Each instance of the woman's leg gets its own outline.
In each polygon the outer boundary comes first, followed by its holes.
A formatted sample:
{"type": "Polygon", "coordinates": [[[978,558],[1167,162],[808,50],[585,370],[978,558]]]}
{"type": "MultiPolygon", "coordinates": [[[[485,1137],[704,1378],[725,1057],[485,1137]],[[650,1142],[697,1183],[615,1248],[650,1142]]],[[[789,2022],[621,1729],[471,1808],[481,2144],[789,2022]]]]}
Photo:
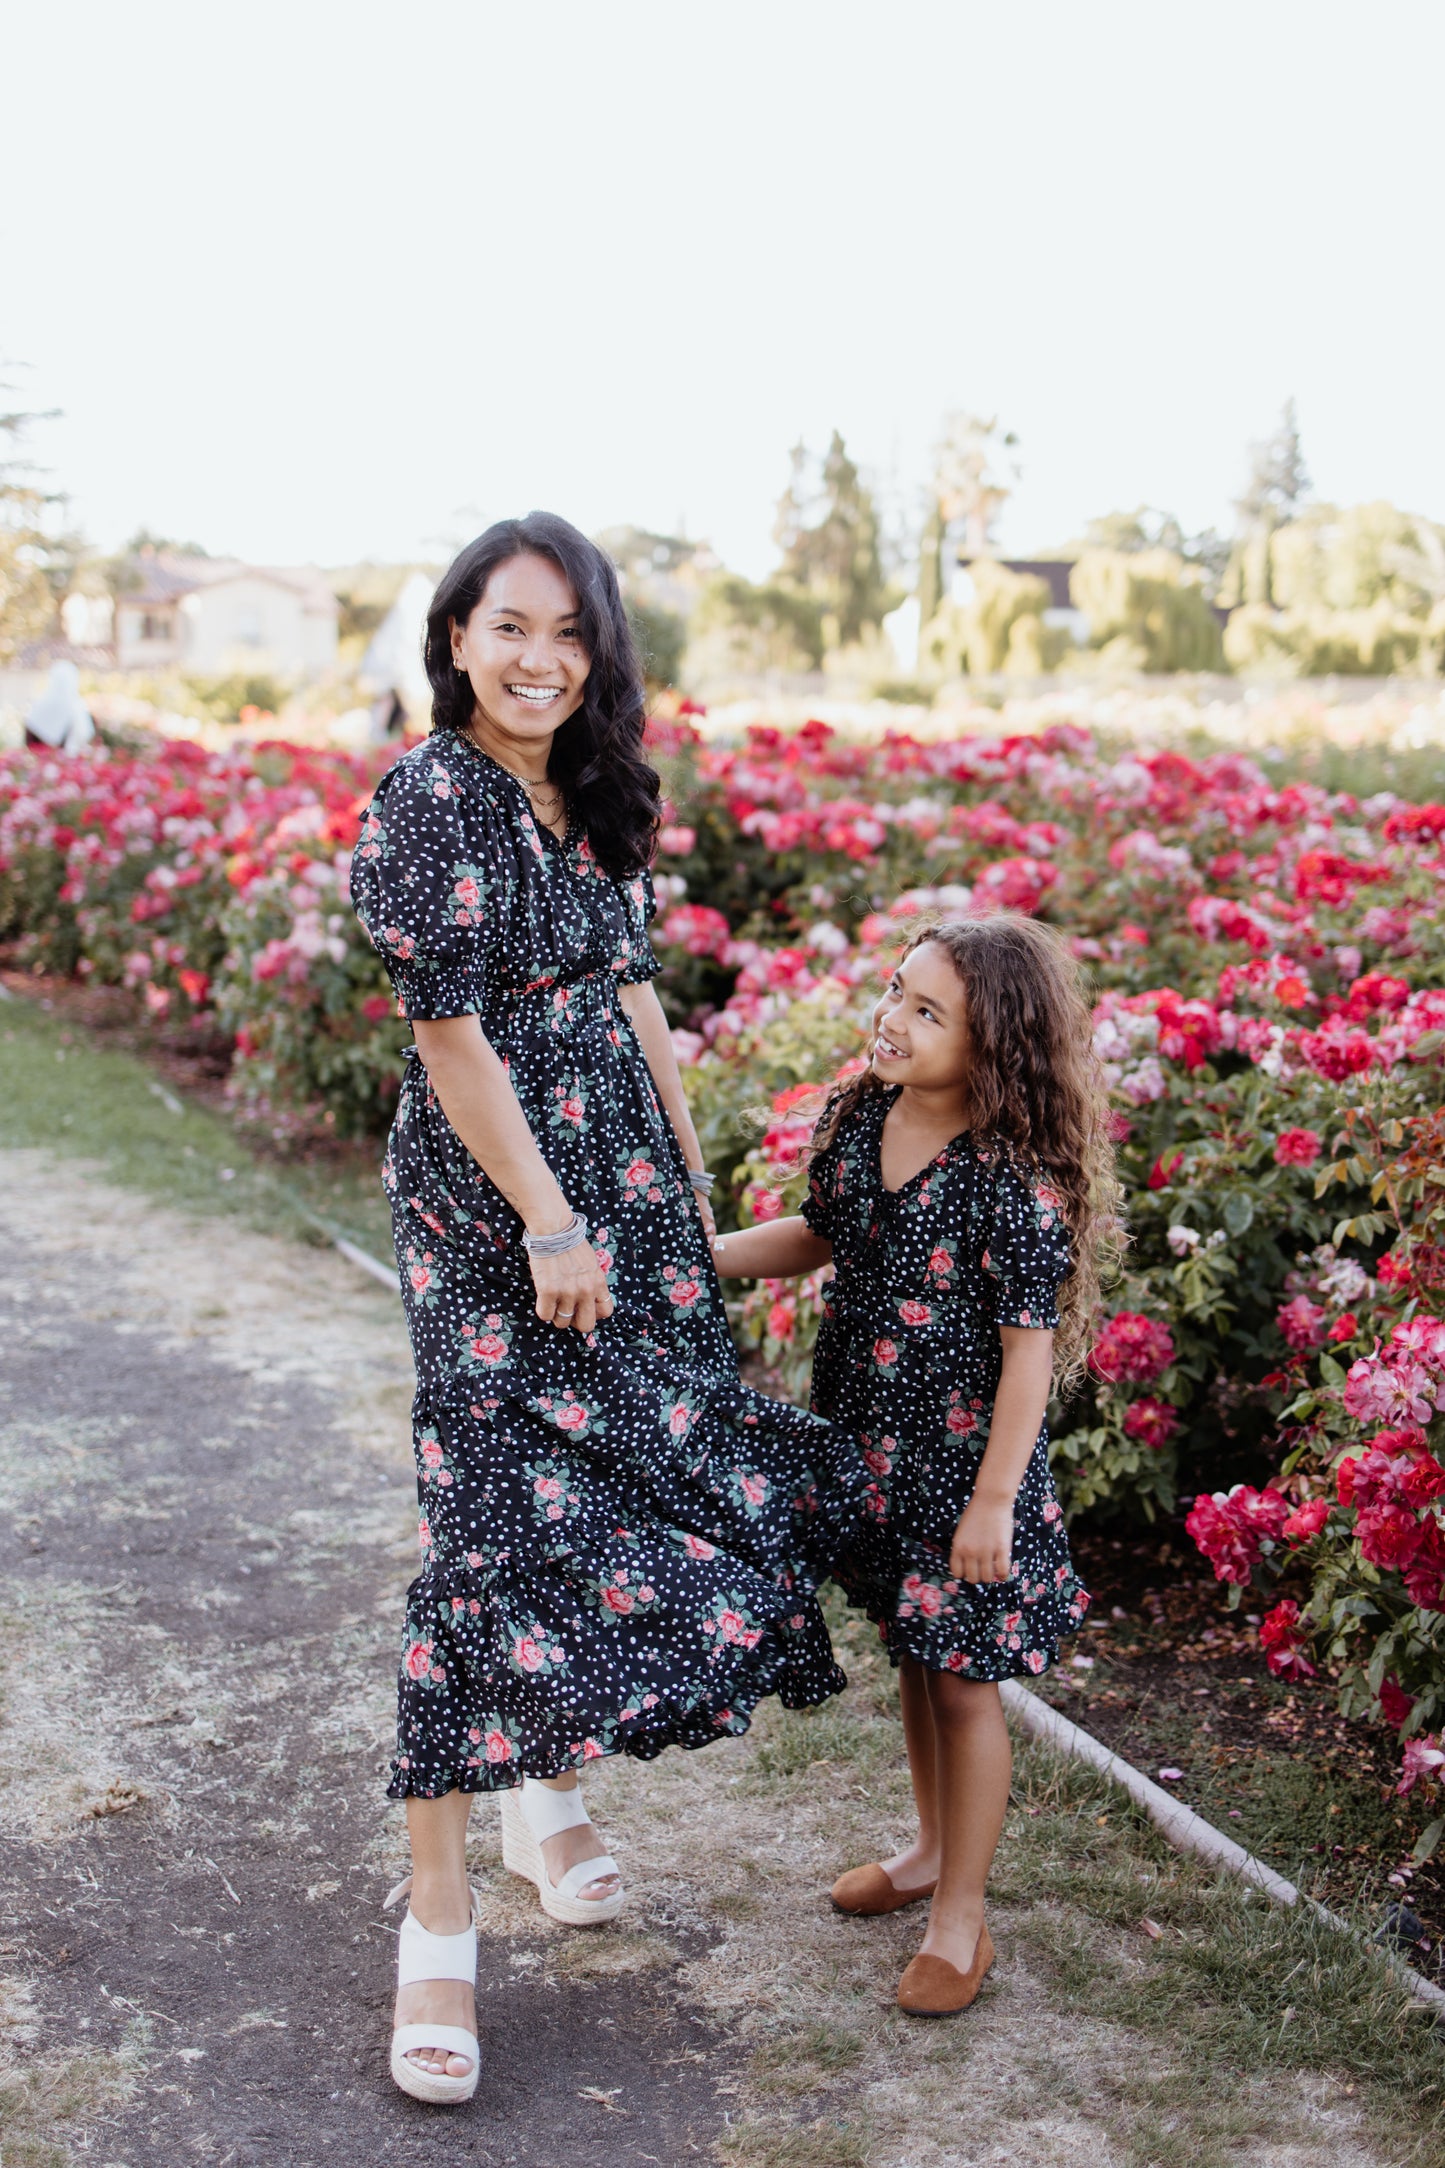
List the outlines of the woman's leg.
{"type": "MultiPolygon", "coordinates": [[[[571,1868],[588,1860],[598,1858],[605,1849],[590,1822],[583,1822],[543,1840],[541,1846],[547,1874],[555,1886],[571,1868]]],[[[605,1874],[583,1886],[576,1895],[589,1902],[596,1902],[614,1896],[620,1885],[617,1875],[605,1874]]],[[[555,1778],[536,1780],[559,1792],[573,1791],[579,1783],[578,1772],[571,1771],[555,1778]]]]}
{"type": "Polygon", "coordinates": [[[940,1843],[938,1879],[922,1949],[967,1972],[983,1922],[986,1884],[1003,1825],[1011,1781],[1011,1747],[997,1685],[930,1671],[925,1677],[935,1743],[935,1783],[940,1843]]]}
{"type": "MultiPolygon", "coordinates": [[[[472,1795],[455,1789],[437,1798],[408,1797],[406,1807],[412,1862],[411,1911],[421,1926],[436,1935],[462,1933],[471,1923],[471,1902],[466,1867],[466,1834],[472,1795]]],[[[397,1990],[394,2025],[432,2022],[475,2030],[474,1989],[464,1981],[415,1982],[397,1990]]],[[[460,2078],[470,2067],[469,2059],[422,2047],[407,2058],[435,2072],[460,2078]]]]}
{"type": "Polygon", "coordinates": [[[881,1865],[897,1890],[919,1889],[935,1881],[939,1870],[940,1827],[937,1798],[937,1749],[934,1717],[925,1669],[906,1656],[899,1665],[900,1702],[908,1762],[919,1827],[915,1842],[881,1865]]]}

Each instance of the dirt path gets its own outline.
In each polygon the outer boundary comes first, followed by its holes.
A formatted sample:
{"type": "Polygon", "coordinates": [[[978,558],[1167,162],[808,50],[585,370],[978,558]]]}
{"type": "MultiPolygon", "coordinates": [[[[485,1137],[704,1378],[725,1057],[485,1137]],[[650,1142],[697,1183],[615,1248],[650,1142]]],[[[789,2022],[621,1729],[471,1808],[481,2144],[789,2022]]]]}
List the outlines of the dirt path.
{"type": "Polygon", "coordinates": [[[473,1872],[481,1893],[481,2091],[471,2108],[443,2118],[398,2097],[384,2070],[394,1919],[379,1902],[405,1865],[400,1814],[382,1800],[399,1598],[416,1556],[407,1413],[412,1377],[399,1304],[330,1253],[182,1217],[35,1153],[0,1151],[0,1654],[0,2156],[6,2168],[150,2168],[481,2163],[528,2168],[722,2160],[734,2168],[974,2168],[1026,2157],[1038,2168],[1183,2168],[1247,2157],[1271,2168],[1381,2168],[1350,2086],[1279,2070],[1239,2081],[1223,2126],[1212,2073],[1088,2005],[1091,1980],[1133,1980],[1147,1948],[1131,1924],[1107,1926],[1054,1899],[1034,1837],[1047,1788],[1009,1824],[994,1918],[1004,1961],[966,2026],[921,2027],[899,2017],[892,1993],[921,1926],[913,1912],[864,1927],[831,1914],[824,1894],[835,1873],[900,1841],[908,1815],[892,1688],[864,1626],[843,1629],[851,1693],[807,1721],[765,1710],[750,1737],[649,1765],[598,1764],[588,1790],[632,1893],[618,1925],[583,1936],[553,1927],[500,1864],[491,1810],[474,1816],[473,1872]],[[5,2040],[20,2043],[32,2076],[6,2086],[5,2040]]]}
{"type": "MultiPolygon", "coordinates": [[[[398,2097],[384,2074],[391,1935],[379,1902],[400,1863],[399,1823],[379,1802],[399,1587],[412,1568],[414,1513],[406,1419],[410,1367],[398,1306],[328,1254],[198,1229],[20,1155],[7,1155],[0,1296],[7,1355],[0,1412],[5,1636],[13,1656],[2,1740],[4,1913],[10,1961],[33,1979],[41,2040],[82,2042],[104,2075],[111,2053],[147,2076],[96,2121],[86,2151],[112,2164],[436,2161],[438,2120],[398,2097]]],[[[728,2058],[715,2030],[680,2008],[673,1979],[686,1947],[640,1982],[624,1960],[615,1978],[559,1978],[541,1916],[482,1944],[484,2111],[447,2125],[446,2160],[530,2163],[615,2161],[622,2118],[580,2090],[614,2091],[634,2158],[705,2157],[724,2116],[712,2089],[728,2058]]]]}

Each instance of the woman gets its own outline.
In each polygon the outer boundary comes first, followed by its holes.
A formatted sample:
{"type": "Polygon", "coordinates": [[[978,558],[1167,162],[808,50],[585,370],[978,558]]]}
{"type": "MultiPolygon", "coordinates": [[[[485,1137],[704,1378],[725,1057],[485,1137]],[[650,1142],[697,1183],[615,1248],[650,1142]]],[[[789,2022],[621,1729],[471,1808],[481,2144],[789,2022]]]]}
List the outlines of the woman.
{"type": "Polygon", "coordinates": [[[476,1951],[464,1862],[470,1794],[501,1791],[505,1863],[536,1882],[545,1909],[574,1925],[612,1918],[623,1900],[618,1876],[581,1807],[576,1769],[599,1753],[655,1754],[744,1730],[756,1700],[776,1691],[790,1707],[816,1703],[843,1685],[813,1593],[862,1478],[825,1426],[742,1387],[709,1251],[709,1185],[653,978],[649,860],[659,816],[659,782],[644,758],[641,675],[612,565],[560,518],[538,513],[488,529],[445,573],[427,621],[434,733],[383,777],[353,858],[353,898],[415,1033],[384,1168],[419,1385],[414,1410],[424,1569],[409,1593],[392,1795],[405,1798],[414,1869],[401,1949],[392,2074],[405,2091],[436,2102],[470,2098],[479,2073],[472,1998],[476,1951]]]}

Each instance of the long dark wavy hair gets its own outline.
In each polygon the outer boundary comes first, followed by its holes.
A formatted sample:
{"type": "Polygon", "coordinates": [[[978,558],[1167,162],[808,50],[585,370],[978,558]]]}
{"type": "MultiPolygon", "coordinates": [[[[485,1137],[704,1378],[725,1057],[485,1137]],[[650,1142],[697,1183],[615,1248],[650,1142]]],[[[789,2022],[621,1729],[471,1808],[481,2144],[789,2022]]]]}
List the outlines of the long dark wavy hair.
{"type": "Polygon", "coordinates": [[[552,742],[547,775],[564,790],[572,815],[584,824],[593,853],[607,873],[622,879],[640,872],[651,860],[661,816],[661,781],[641,750],[646,716],[643,671],[612,563],[601,550],[564,519],[536,510],[523,518],[497,522],[461,551],[439,581],[428,615],[423,659],[433,694],[433,730],[465,731],[474,719],[475,699],[469,679],[453,663],[449,620],[464,626],[481,600],[493,571],[522,553],[547,557],[559,568],[577,598],[579,636],[590,665],[581,707],[558,728],[552,742]]]}
{"type": "MultiPolygon", "coordinates": [[[[968,1110],[971,1135],[1001,1148],[1026,1180],[1043,1181],[1058,1194],[1072,1243],[1072,1267],[1060,1290],[1060,1322],[1053,1345],[1056,1389],[1063,1398],[1080,1379],[1101,1311],[1101,1286],[1114,1275],[1125,1240],[1104,1075],[1093,1045],[1092,1019],[1078,966],[1057,933],[1020,913],[1004,912],[985,917],[949,919],[919,927],[901,954],[905,956],[927,941],[942,948],[962,984],[969,1045],[968,1110]]],[[[810,1149],[821,1151],[863,1101],[888,1089],[870,1067],[836,1088],[824,1108],[810,1149]]]]}

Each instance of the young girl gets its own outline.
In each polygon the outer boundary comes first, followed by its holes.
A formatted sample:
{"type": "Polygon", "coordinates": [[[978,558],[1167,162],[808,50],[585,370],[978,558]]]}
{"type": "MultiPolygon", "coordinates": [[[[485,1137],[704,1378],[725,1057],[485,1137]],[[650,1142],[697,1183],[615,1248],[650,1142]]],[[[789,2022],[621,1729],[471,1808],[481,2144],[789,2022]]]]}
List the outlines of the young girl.
{"type": "Polygon", "coordinates": [[[836,1574],[851,1603],[868,1610],[900,1675],[902,1713],[919,1829],[915,1840],[893,1858],[844,1873],[831,1892],[840,1911],[872,1917],[932,1896],[927,1932],[898,1989],[899,2005],[916,2016],[949,2016],[972,2002],[995,1956],[984,1915],[985,1887],[1007,1803],[1012,1763],[997,1681],[1049,1668],[1090,1601],[1075,1574],[1048,1466],[1044,1420],[1052,1382],[1078,1374],[1098,1297],[1100,1256],[1118,1226],[1106,1103],[1076,969],[1059,940],[1033,920],[1007,914],[940,924],[915,935],[876,1010],[869,1069],[834,1091],[815,1130],[804,1212],[718,1239],[713,1252],[723,1276],[792,1276],[835,1264],[813,1366],[812,1407],[856,1435],[875,1483],[836,1574]]]}

